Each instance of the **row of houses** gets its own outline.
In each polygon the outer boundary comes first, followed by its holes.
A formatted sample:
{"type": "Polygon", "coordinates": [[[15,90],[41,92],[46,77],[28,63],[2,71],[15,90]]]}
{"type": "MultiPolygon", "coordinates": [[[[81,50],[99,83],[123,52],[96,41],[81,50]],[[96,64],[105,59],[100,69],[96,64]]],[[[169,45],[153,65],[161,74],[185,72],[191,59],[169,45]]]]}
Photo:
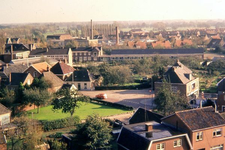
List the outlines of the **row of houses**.
{"type": "Polygon", "coordinates": [[[139,108],[131,118],[128,125],[123,126],[117,140],[119,150],[170,150],[223,150],[225,145],[225,121],[222,115],[216,112],[214,108],[210,106],[211,107],[206,107],[175,112],[175,113],[168,116],[162,116],[153,112],[140,108],[139,108]]]}

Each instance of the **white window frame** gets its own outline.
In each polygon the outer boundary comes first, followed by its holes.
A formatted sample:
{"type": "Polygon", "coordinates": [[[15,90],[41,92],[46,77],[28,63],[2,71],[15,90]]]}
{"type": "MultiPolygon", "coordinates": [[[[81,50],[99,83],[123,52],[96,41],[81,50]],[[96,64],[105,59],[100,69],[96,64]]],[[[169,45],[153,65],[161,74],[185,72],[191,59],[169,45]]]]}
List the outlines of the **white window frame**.
{"type": "Polygon", "coordinates": [[[173,144],[174,147],[178,147],[182,146],[182,140],[180,139],[176,140],[175,140],[173,144]]]}
{"type": "Polygon", "coordinates": [[[156,145],[156,150],[164,150],[165,148],[165,143],[160,143],[156,145]]]}
{"type": "Polygon", "coordinates": [[[210,148],[210,150],[223,150],[223,144],[219,144],[221,145],[217,145],[210,148]]]}
{"type": "Polygon", "coordinates": [[[220,129],[215,129],[213,132],[213,137],[218,137],[222,136],[222,128],[218,128],[220,129]]]}
{"type": "Polygon", "coordinates": [[[196,133],[196,141],[202,141],[203,139],[203,132],[200,132],[196,133]]]}

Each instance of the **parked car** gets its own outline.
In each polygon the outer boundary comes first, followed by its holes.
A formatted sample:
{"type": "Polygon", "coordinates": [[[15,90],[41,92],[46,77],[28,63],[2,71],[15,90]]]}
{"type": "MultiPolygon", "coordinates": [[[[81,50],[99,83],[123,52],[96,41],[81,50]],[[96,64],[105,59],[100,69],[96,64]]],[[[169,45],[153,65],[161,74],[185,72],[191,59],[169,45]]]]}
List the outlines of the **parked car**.
{"type": "Polygon", "coordinates": [[[96,95],[96,98],[103,99],[107,99],[107,94],[103,93],[99,93],[101,94],[96,95]]]}

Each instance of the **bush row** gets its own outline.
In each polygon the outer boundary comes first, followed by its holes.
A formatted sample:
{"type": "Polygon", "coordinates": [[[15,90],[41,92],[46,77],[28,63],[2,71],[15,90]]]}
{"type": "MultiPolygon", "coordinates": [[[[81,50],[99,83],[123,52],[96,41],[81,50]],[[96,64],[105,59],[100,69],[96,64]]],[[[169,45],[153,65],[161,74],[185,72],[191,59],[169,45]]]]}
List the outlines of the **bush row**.
{"type": "Polygon", "coordinates": [[[80,122],[80,118],[77,116],[73,117],[72,117],[61,119],[49,121],[45,120],[41,121],[41,122],[43,126],[43,130],[45,131],[49,131],[62,128],[73,126],[79,123],[80,122]]]}
{"type": "Polygon", "coordinates": [[[126,106],[121,104],[115,103],[110,102],[102,100],[96,98],[92,98],[90,99],[92,103],[96,103],[108,106],[115,107],[120,109],[129,110],[133,110],[133,107],[126,106]]]}
{"type": "Polygon", "coordinates": [[[135,85],[123,86],[99,86],[95,87],[95,90],[116,90],[131,89],[139,89],[150,88],[151,86],[149,82],[146,82],[139,85],[135,85]]]}

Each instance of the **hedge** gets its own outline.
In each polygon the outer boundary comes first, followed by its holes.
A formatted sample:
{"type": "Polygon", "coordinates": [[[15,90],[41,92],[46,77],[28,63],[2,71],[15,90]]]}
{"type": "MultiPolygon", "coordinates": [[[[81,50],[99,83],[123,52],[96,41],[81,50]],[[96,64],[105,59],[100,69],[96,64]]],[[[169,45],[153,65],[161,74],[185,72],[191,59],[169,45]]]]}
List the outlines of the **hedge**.
{"type": "Polygon", "coordinates": [[[145,82],[139,85],[135,85],[123,86],[99,86],[95,87],[95,90],[116,90],[131,89],[139,89],[150,88],[151,87],[150,82],[145,82]]]}
{"type": "Polygon", "coordinates": [[[43,126],[43,130],[45,131],[49,131],[62,128],[73,126],[79,123],[80,122],[80,118],[77,116],[73,117],[72,117],[61,119],[49,121],[45,120],[39,121],[41,122],[43,126]]]}
{"type": "Polygon", "coordinates": [[[127,106],[121,104],[115,103],[110,102],[95,98],[91,98],[90,101],[93,103],[101,104],[104,105],[114,107],[121,109],[129,110],[133,110],[133,107],[127,106]]]}

